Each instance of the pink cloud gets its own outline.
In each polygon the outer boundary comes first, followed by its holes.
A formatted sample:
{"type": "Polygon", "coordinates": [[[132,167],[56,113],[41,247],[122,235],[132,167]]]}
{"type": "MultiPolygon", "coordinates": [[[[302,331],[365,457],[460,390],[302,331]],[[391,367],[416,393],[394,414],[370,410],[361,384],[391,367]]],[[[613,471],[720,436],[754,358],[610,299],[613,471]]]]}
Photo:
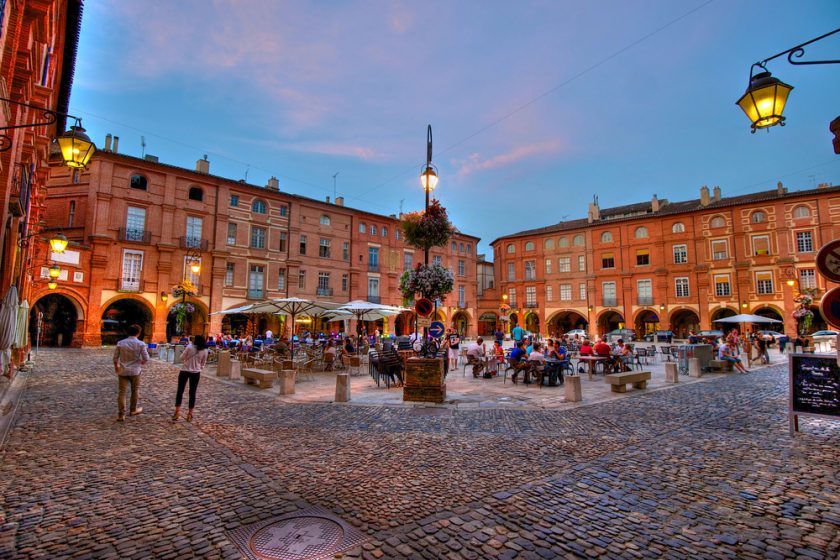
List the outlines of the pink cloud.
{"type": "Polygon", "coordinates": [[[482,158],[480,154],[476,153],[471,154],[466,160],[459,160],[454,162],[458,167],[458,175],[462,177],[480,171],[495,169],[508,166],[524,159],[556,153],[562,150],[563,146],[561,142],[557,140],[553,140],[544,142],[517,147],[510,151],[487,158],[482,158]]]}

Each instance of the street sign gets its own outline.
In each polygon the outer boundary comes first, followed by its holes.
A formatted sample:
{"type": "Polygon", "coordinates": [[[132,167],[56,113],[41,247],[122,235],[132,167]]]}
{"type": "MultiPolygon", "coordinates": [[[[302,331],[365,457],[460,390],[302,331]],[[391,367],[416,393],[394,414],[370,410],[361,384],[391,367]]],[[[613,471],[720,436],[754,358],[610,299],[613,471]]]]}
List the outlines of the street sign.
{"type": "Polygon", "coordinates": [[[439,321],[435,321],[430,324],[429,333],[432,337],[437,338],[441,338],[445,331],[445,325],[439,321]]]}
{"type": "Polygon", "coordinates": [[[822,298],[820,305],[820,311],[825,321],[835,327],[840,328],[840,287],[835,287],[827,292],[822,298]]]}
{"type": "Polygon", "coordinates": [[[418,328],[428,328],[431,324],[432,320],[428,317],[418,317],[417,320],[417,324],[418,328]]]}
{"type": "Polygon", "coordinates": [[[430,300],[426,298],[420,298],[415,303],[415,310],[417,314],[421,317],[426,317],[430,316],[434,309],[434,303],[430,300]]]}
{"type": "Polygon", "coordinates": [[[819,251],[816,258],[816,266],[818,271],[827,279],[833,282],[840,283],[840,239],[825,244],[819,251]]]}

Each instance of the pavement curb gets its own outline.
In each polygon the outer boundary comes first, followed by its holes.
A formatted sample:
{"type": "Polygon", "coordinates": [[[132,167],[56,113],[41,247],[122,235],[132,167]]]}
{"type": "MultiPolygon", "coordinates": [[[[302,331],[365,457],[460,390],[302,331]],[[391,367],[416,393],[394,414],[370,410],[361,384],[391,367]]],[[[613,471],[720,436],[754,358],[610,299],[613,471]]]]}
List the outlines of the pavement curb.
{"type": "Polygon", "coordinates": [[[4,450],[7,440],[15,419],[21,396],[25,390],[30,372],[21,370],[15,376],[0,401],[0,450],[4,450]]]}

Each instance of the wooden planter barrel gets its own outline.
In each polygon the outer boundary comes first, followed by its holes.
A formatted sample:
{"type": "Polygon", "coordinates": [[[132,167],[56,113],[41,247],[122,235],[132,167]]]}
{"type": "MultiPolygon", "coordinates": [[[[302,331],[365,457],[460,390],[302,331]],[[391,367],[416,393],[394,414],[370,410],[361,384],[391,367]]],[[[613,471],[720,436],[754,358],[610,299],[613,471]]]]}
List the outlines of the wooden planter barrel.
{"type": "Polygon", "coordinates": [[[406,360],[403,401],[443,403],[446,397],[446,389],[443,358],[425,358],[413,357],[406,360]]]}

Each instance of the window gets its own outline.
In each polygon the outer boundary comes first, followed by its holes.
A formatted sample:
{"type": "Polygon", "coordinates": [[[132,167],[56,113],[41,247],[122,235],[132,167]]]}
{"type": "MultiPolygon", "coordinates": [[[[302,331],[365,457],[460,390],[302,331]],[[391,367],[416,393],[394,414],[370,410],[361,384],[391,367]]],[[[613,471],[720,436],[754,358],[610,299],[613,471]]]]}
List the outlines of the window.
{"type": "Polygon", "coordinates": [[[234,280],[235,264],[231,262],[226,263],[226,267],[224,279],[224,285],[228,287],[233,286],[234,280]]]}
{"type": "Polygon", "coordinates": [[[681,222],[675,222],[672,226],[672,233],[682,233],[685,231],[685,227],[683,223],[681,222]]]}
{"type": "Polygon", "coordinates": [[[686,277],[679,277],[675,279],[675,289],[676,297],[680,298],[684,298],[689,297],[689,279],[686,277]]]}
{"type": "Polygon", "coordinates": [[[512,254],[515,253],[515,248],[513,244],[508,244],[506,250],[508,254],[512,254]]]}
{"type": "Polygon", "coordinates": [[[319,246],[319,257],[324,258],[330,258],[330,240],[326,239],[320,239],[319,246]]]}
{"type": "Polygon", "coordinates": [[[649,279],[645,279],[643,280],[637,280],[637,287],[638,305],[653,305],[652,290],[652,281],[649,279]]]}
{"type": "Polygon", "coordinates": [[[128,206],[127,210],[125,239],[127,241],[143,241],[145,233],[145,226],[146,208],[132,207],[128,206]]]}
{"type": "Polygon", "coordinates": [[[374,236],[378,235],[377,226],[375,225],[370,225],[370,234],[374,236]]]}
{"type": "Polygon", "coordinates": [[[769,236],[765,235],[760,236],[752,236],[753,253],[755,256],[764,255],[771,255],[770,246],[770,241],[769,236]]]}
{"type": "Polygon", "coordinates": [[[201,258],[189,258],[185,255],[184,260],[184,269],[182,277],[190,282],[199,290],[200,282],[200,274],[201,258]],[[200,268],[198,273],[193,272],[191,268],[192,264],[197,264],[200,268]]]}
{"type": "Polygon", "coordinates": [[[713,240],[711,243],[713,260],[723,260],[728,258],[728,245],[726,240],[713,240]]]}
{"type": "Polygon", "coordinates": [[[345,260],[345,261],[349,261],[350,259],[350,241],[346,241],[342,244],[341,249],[341,258],[345,260]]]}
{"type": "Polygon", "coordinates": [[[649,238],[649,234],[648,230],[645,226],[641,226],[635,229],[634,236],[637,239],[649,238]]]}
{"type": "Polygon", "coordinates": [[[330,226],[331,224],[331,219],[327,214],[326,216],[325,214],[320,216],[320,225],[330,226]]]}
{"type": "Polygon", "coordinates": [[[586,284],[582,283],[580,284],[579,285],[579,299],[584,302],[587,298],[587,288],[586,284]]]}
{"type": "Polygon", "coordinates": [[[239,205],[239,195],[231,195],[230,198],[230,206],[233,207],[238,207],[239,205]]]}
{"type": "Polygon", "coordinates": [[[189,188],[188,197],[190,200],[199,201],[199,202],[203,201],[203,191],[200,187],[194,186],[189,188]]]}
{"type": "Polygon", "coordinates": [[[278,277],[277,288],[280,291],[284,291],[286,288],[286,269],[279,269],[278,273],[278,277]]]}
{"type": "Polygon", "coordinates": [[[569,241],[567,237],[560,237],[558,240],[558,247],[563,248],[567,248],[569,245],[569,241]]]}
{"type": "Polygon", "coordinates": [[[186,219],[186,243],[189,248],[200,248],[201,244],[203,224],[203,218],[188,216],[186,219]]]}
{"type": "Polygon", "coordinates": [[[793,218],[797,219],[802,218],[809,218],[811,215],[810,209],[806,206],[796,206],[793,211],[793,218]]]}
{"type": "Polygon", "coordinates": [[[610,269],[615,268],[615,264],[614,257],[613,253],[604,253],[602,256],[602,269],[610,269]]]}
{"type": "Polygon", "coordinates": [[[545,273],[546,275],[551,274],[552,270],[551,258],[546,258],[545,261],[545,273]]]}
{"type": "Polygon", "coordinates": [[[305,255],[306,253],[306,249],[307,239],[306,235],[300,235],[299,244],[299,254],[301,255],[305,255]]]}
{"type": "Polygon", "coordinates": [[[369,271],[378,271],[378,262],[379,248],[375,247],[369,247],[369,271]]]}
{"type": "Polygon", "coordinates": [[[435,256],[433,256],[433,265],[437,266],[441,266],[442,265],[442,261],[441,256],[437,255],[435,256]]]}
{"type": "Polygon", "coordinates": [[[459,243],[459,252],[464,252],[464,245],[463,243],[459,243]]]}
{"type": "Polygon", "coordinates": [[[237,229],[237,223],[228,223],[227,232],[227,245],[236,245],[237,229]]]}
{"type": "Polygon", "coordinates": [[[298,280],[298,288],[301,290],[305,290],[306,286],[306,274],[305,270],[301,270],[299,271],[298,280]]]}
{"type": "Polygon", "coordinates": [[[525,251],[531,251],[535,250],[535,245],[533,242],[529,241],[525,243],[525,251]]]}
{"type": "Polygon", "coordinates": [[[813,269],[799,269],[799,277],[800,289],[817,289],[815,270],[813,269]]]}
{"type": "Polygon", "coordinates": [[[603,306],[614,306],[617,304],[616,295],[616,282],[602,282],[603,306]]]}
{"type": "Polygon", "coordinates": [[[409,252],[404,252],[404,270],[411,270],[413,267],[413,253],[409,252]]]}
{"type": "Polygon", "coordinates": [[[251,228],[251,237],[250,244],[251,248],[260,249],[265,249],[266,229],[261,227],[253,226],[251,228]]]}
{"type": "Polygon", "coordinates": [[[553,301],[553,286],[547,284],[545,288],[546,292],[546,301],[553,301]]]}
{"type": "Polygon", "coordinates": [[[396,240],[400,240],[401,238],[401,233],[399,228],[395,228],[395,238],[396,240]]]}
{"type": "Polygon", "coordinates": [[[682,244],[680,245],[673,245],[673,262],[676,264],[683,264],[687,263],[687,245],[682,244]]]}
{"type": "Polygon", "coordinates": [[[379,298],[379,286],[380,282],[378,277],[368,277],[368,299],[372,300],[378,298],[379,298]]]}
{"type": "Polygon", "coordinates": [[[729,275],[715,275],[714,279],[715,289],[715,295],[718,297],[727,297],[731,295],[730,282],[729,275]]]}
{"type": "Polygon", "coordinates": [[[812,232],[807,231],[805,232],[796,232],[796,238],[797,252],[813,252],[813,243],[812,232]]]}
{"type": "Polygon", "coordinates": [[[578,270],[582,272],[585,272],[586,268],[585,259],[585,255],[579,255],[578,258],[578,270]]]}
{"type": "Polygon", "coordinates": [[[756,289],[758,294],[773,294],[773,281],[772,272],[756,272],[756,289]]]}
{"type": "Polygon", "coordinates": [[[247,297],[250,299],[262,299],[264,296],[264,289],[265,283],[264,279],[265,273],[265,266],[263,265],[251,264],[249,268],[248,289],[247,297]]]}
{"type": "Polygon", "coordinates": [[[287,216],[288,212],[288,207],[286,206],[280,206],[279,209],[279,213],[281,217],[283,217],[287,216]]]}
{"type": "Polygon", "coordinates": [[[359,223],[359,233],[366,233],[366,224],[364,223],[359,223]]]}
{"type": "Polygon", "coordinates": [[[756,211],[752,213],[751,218],[751,222],[754,223],[762,223],[766,221],[766,214],[762,211],[756,211]]]}
{"type": "Polygon", "coordinates": [[[544,248],[548,250],[550,250],[554,249],[554,242],[553,238],[549,238],[544,241],[544,248]]]}
{"type": "Polygon", "coordinates": [[[387,237],[387,230],[386,226],[382,226],[381,229],[381,236],[383,237],[387,237]]]}
{"type": "Polygon", "coordinates": [[[532,286],[528,286],[530,287],[526,287],[526,307],[536,307],[537,303],[536,292],[536,287],[532,286]]]}
{"type": "Polygon", "coordinates": [[[572,298],[572,288],[571,284],[560,284],[559,289],[560,301],[570,301],[572,298]]]}
{"type": "Polygon", "coordinates": [[[142,190],[147,190],[147,180],[145,176],[138,174],[133,174],[130,178],[130,188],[142,190]]]}
{"type": "Polygon", "coordinates": [[[649,250],[637,250],[636,255],[636,266],[646,266],[650,265],[650,259],[649,250]]]}
{"type": "Polygon", "coordinates": [[[346,274],[342,274],[341,281],[341,289],[344,293],[348,290],[348,274],[344,273],[346,274]]]}
{"type": "Polygon", "coordinates": [[[535,261],[525,261],[525,280],[536,280],[536,270],[535,261]]]}
{"type": "Polygon", "coordinates": [[[280,252],[284,252],[286,251],[287,243],[287,233],[285,232],[280,232],[279,237],[279,250],[280,252]]]}
{"type": "Polygon", "coordinates": [[[454,252],[457,250],[457,243],[454,241],[453,240],[450,244],[450,249],[453,253],[454,252]]]}
{"type": "Polygon", "coordinates": [[[466,253],[468,254],[472,254],[472,248],[471,244],[467,244],[466,247],[466,253]]]}
{"type": "Polygon", "coordinates": [[[459,284],[458,289],[458,307],[462,308],[466,307],[465,294],[465,286],[459,284]]]}
{"type": "Polygon", "coordinates": [[[515,279],[515,263],[511,262],[507,262],[507,277],[508,281],[514,281],[515,279]]]}
{"type": "Polygon", "coordinates": [[[120,285],[120,290],[125,291],[140,291],[141,287],[142,270],[143,252],[139,251],[126,250],[123,252],[122,275],[120,285]]]}
{"type": "Polygon", "coordinates": [[[726,222],[724,218],[720,216],[716,216],[711,219],[710,223],[710,227],[713,228],[721,228],[726,226],[726,222]]]}
{"type": "Polygon", "coordinates": [[[509,296],[508,302],[511,307],[516,307],[516,292],[515,288],[509,288],[508,293],[508,298],[509,296]]]}
{"type": "Polygon", "coordinates": [[[69,200],[68,217],[68,227],[72,228],[74,226],[76,207],[76,200],[69,200]]]}
{"type": "Polygon", "coordinates": [[[330,273],[326,272],[319,272],[318,277],[318,284],[317,288],[319,295],[329,295],[330,283],[330,273]]]}
{"type": "Polygon", "coordinates": [[[558,272],[570,272],[570,257],[559,257],[558,260],[558,272]]]}
{"type": "Polygon", "coordinates": [[[581,234],[579,234],[574,236],[573,241],[573,245],[576,246],[584,246],[585,244],[584,236],[581,234]]]}
{"type": "MultiPolygon", "coordinates": [[[[72,181],[74,184],[78,184],[80,180],[80,171],[78,168],[74,168],[72,172],[72,181]]],[[[0,19],[1,23],[2,19],[0,19]]]]}
{"type": "Polygon", "coordinates": [[[264,201],[259,199],[255,199],[252,203],[252,212],[258,214],[266,214],[266,205],[264,201]]]}
{"type": "Polygon", "coordinates": [[[601,242],[604,243],[609,243],[613,241],[613,237],[611,232],[603,232],[601,236],[601,242]]]}
{"type": "Polygon", "coordinates": [[[457,268],[458,272],[458,276],[465,276],[465,261],[460,259],[459,258],[457,268]]]}

